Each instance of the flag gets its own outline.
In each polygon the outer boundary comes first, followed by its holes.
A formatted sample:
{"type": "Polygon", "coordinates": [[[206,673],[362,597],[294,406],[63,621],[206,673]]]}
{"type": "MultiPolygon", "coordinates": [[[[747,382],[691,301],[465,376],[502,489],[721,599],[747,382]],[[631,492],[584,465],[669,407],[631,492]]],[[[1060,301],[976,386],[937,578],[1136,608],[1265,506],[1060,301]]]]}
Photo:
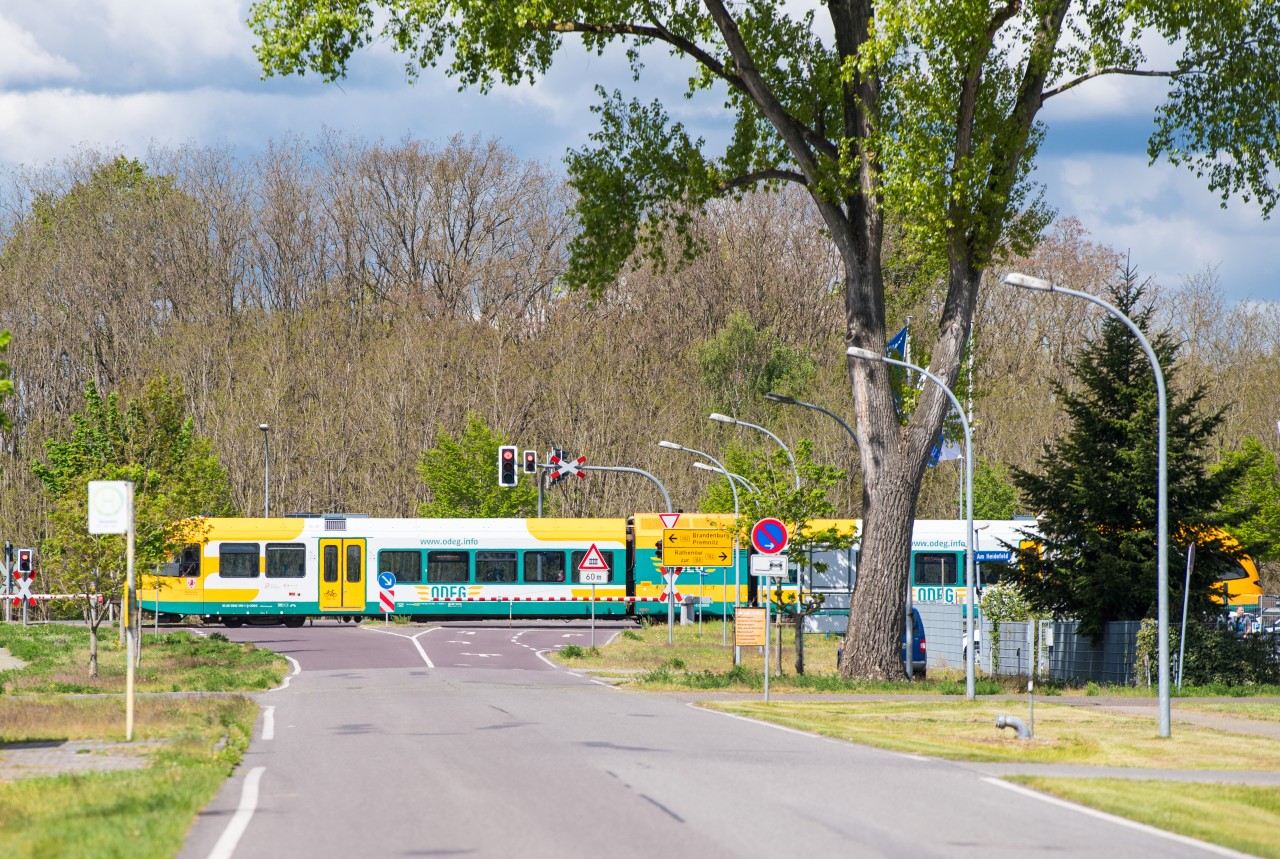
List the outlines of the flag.
{"type": "Polygon", "coordinates": [[[955,441],[948,441],[941,435],[934,446],[930,457],[929,466],[934,467],[940,462],[961,459],[964,454],[961,444],[955,441]]]}
{"type": "Polygon", "coordinates": [[[907,360],[908,325],[904,327],[886,343],[886,354],[893,352],[897,352],[899,358],[903,360],[907,360]]]}

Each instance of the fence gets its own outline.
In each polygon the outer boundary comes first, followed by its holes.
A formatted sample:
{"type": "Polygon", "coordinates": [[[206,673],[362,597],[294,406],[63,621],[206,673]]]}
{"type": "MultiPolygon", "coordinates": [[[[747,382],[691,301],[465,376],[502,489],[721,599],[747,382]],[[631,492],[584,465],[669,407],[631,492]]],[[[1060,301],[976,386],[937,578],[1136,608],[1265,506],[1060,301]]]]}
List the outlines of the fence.
{"type": "MultiPolygon", "coordinates": [[[[1000,623],[998,666],[993,670],[992,649],[992,623],[981,622],[979,636],[979,664],[983,672],[1005,675],[1026,675],[1035,664],[1038,677],[1069,682],[1095,681],[1116,684],[1147,683],[1144,666],[1135,665],[1139,621],[1112,622],[1106,625],[1101,643],[1097,647],[1089,637],[1078,635],[1076,621],[1043,621],[1036,624],[1034,641],[1028,641],[1029,622],[1000,623]]],[[[963,668],[963,650],[966,632],[965,606],[921,603],[918,607],[925,625],[929,668],[963,668]]],[[[1154,678],[1155,667],[1151,666],[1151,673],[1154,678]]]]}

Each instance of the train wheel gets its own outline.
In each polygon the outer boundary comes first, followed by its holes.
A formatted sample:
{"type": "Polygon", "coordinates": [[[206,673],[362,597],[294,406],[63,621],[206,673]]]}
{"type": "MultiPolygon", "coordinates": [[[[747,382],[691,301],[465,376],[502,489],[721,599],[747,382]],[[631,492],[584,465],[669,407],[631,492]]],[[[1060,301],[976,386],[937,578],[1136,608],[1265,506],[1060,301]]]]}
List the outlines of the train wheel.
{"type": "Polygon", "coordinates": [[[351,618],[353,623],[358,624],[362,623],[364,618],[361,616],[355,616],[351,618]]]}
{"type": "Polygon", "coordinates": [[[231,618],[222,618],[223,625],[229,628],[238,628],[244,625],[244,620],[241,618],[237,618],[233,617],[231,618]]]}
{"type": "Polygon", "coordinates": [[[288,628],[299,628],[303,626],[307,619],[305,616],[287,616],[282,623],[288,628]]]}

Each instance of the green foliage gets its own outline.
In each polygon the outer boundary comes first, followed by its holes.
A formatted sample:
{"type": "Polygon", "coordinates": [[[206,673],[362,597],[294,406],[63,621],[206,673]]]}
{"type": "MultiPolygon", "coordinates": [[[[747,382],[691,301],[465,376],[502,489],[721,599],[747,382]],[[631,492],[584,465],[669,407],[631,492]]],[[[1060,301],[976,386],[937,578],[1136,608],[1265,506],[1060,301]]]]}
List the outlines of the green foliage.
{"type": "Polygon", "coordinates": [[[537,511],[537,485],[530,480],[521,479],[515,487],[500,487],[497,481],[498,448],[506,443],[501,433],[490,429],[481,416],[469,414],[465,428],[457,438],[441,426],[436,429],[435,447],[421,453],[417,467],[418,476],[426,485],[432,499],[419,505],[419,516],[446,518],[495,518],[528,516],[537,511]]]}
{"type": "Polygon", "coordinates": [[[1225,453],[1214,471],[1226,470],[1239,475],[1223,508],[1237,523],[1227,528],[1232,536],[1241,543],[1248,546],[1255,562],[1280,562],[1280,465],[1273,454],[1255,436],[1247,436],[1237,450],[1225,453]]]}
{"type": "Polygon", "coordinates": [[[803,390],[816,375],[816,368],[812,359],[801,352],[784,344],[771,329],[757,330],[748,314],[739,310],[731,314],[715,336],[694,347],[693,353],[705,385],[711,393],[717,408],[735,414],[759,402],[768,391],[803,390]]]}
{"type": "MultiPolygon", "coordinates": [[[[1154,376],[1142,346],[1121,321],[1109,314],[1103,321],[1099,339],[1088,343],[1071,366],[1082,387],[1078,393],[1055,387],[1070,422],[1067,432],[1041,454],[1039,474],[1015,469],[1014,481],[1029,508],[1037,512],[1043,551],[1023,551],[1020,565],[1009,572],[1036,611],[1080,621],[1079,631],[1098,640],[1107,621],[1137,619],[1154,614],[1156,604],[1157,482],[1157,403],[1154,376]]],[[[1150,334],[1151,309],[1143,306],[1144,289],[1130,269],[1112,290],[1111,303],[1146,333],[1164,373],[1168,389],[1168,510],[1170,538],[1169,569],[1177,569],[1182,550],[1176,543],[1193,535],[1199,547],[1191,591],[1192,610],[1203,614],[1210,606],[1209,586],[1234,564],[1240,549],[1226,546],[1218,529],[1231,525],[1234,518],[1219,509],[1238,478],[1238,469],[1225,465],[1210,475],[1205,462],[1207,447],[1221,421],[1221,413],[1199,415],[1202,388],[1180,396],[1176,382],[1176,345],[1168,333],[1150,334]]],[[[1182,600],[1182,578],[1171,576],[1171,600],[1182,600]]]]}
{"type": "MultiPolygon", "coordinates": [[[[1227,626],[1214,624],[1210,618],[1190,618],[1186,626],[1187,638],[1184,652],[1183,683],[1188,686],[1205,687],[1219,686],[1236,687],[1275,684],[1280,683],[1280,660],[1270,636],[1254,635],[1239,636],[1227,626]]],[[[1145,666],[1158,664],[1158,627],[1154,620],[1145,619],[1139,630],[1135,655],[1135,675],[1143,676],[1145,666]]],[[[1179,640],[1180,626],[1170,625],[1170,653],[1176,656],[1180,649],[1179,640]]]]}
{"type": "Polygon", "coordinates": [[[1005,622],[1026,621],[1032,616],[1030,604],[1018,586],[1011,581],[1001,581],[984,588],[981,595],[980,604],[983,619],[991,624],[987,646],[990,656],[993,673],[998,673],[1001,635],[1000,624],[1005,622]]]}
{"type": "Polygon", "coordinates": [[[982,458],[976,458],[973,479],[974,505],[974,519],[1010,520],[1019,510],[1019,500],[1017,488],[1014,484],[1007,466],[1000,463],[992,463],[982,458]]]}
{"type": "MultiPolygon", "coordinates": [[[[11,368],[7,362],[0,360],[0,432],[12,428],[12,423],[2,404],[6,398],[12,395],[14,386],[11,376],[11,368]]],[[[0,356],[5,353],[11,341],[11,332],[4,330],[0,330],[0,356]]]]}
{"type": "Polygon", "coordinates": [[[43,459],[32,466],[50,503],[49,534],[42,547],[43,566],[57,590],[82,595],[86,617],[95,628],[102,615],[90,594],[117,596],[126,574],[125,535],[90,535],[86,532],[88,483],[95,480],[131,481],[134,485],[134,515],[136,539],[136,569],[147,570],[163,562],[183,543],[199,539],[201,525],[189,517],[234,515],[228,477],[207,440],[195,434],[180,384],[164,379],[150,381],[141,395],[124,406],[114,391],[104,400],[93,383],[86,386],[84,412],[73,416],[70,438],[46,440],[43,459]]]}

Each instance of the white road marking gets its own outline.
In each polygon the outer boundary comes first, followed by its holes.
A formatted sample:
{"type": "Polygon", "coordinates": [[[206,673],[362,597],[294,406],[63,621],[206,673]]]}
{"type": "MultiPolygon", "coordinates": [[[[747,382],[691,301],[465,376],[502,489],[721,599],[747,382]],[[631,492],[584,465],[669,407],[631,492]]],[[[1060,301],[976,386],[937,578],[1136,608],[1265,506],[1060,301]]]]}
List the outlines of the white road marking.
{"type": "Polygon", "coordinates": [[[488,658],[501,656],[501,654],[493,653],[477,653],[463,652],[459,655],[483,658],[488,658]]]}
{"type": "Polygon", "coordinates": [[[375,626],[362,626],[361,628],[372,632],[384,634],[407,639],[413,643],[427,667],[431,668],[435,667],[418,640],[418,637],[440,629],[442,627],[433,627],[414,634],[412,636],[387,629],[381,629],[375,626]]]}
{"type": "Polygon", "coordinates": [[[1117,816],[1038,792],[1026,787],[990,777],[984,777],[982,781],[1016,793],[1124,827],[1189,846],[1198,848],[1210,853],[1237,859],[1248,859],[1248,855],[1230,849],[1164,830],[1145,824],[1117,816]]]}
{"type": "Polygon", "coordinates": [[[274,714],[275,706],[268,706],[264,708],[262,738],[265,742],[274,739],[274,714]]]}
{"type": "Polygon", "coordinates": [[[301,672],[301,667],[299,662],[291,656],[285,655],[285,658],[293,665],[293,671],[284,677],[282,682],[279,686],[267,691],[279,691],[285,689],[289,686],[291,679],[296,676],[301,672]]]}
{"type": "Polygon", "coordinates": [[[569,633],[567,634],[563,634],[562,637],[564,638],[581,637],[585,637],[580,633],[569,633]]]}
{"type": "Polygon", "coordinates": [[[238,808],[209,855],[209,859],[231,859],[238,843],[252,818],[256,808],[261,777],[265,771],[265,767],[259,766],[251,769],[245,779],[238,808]]]}

